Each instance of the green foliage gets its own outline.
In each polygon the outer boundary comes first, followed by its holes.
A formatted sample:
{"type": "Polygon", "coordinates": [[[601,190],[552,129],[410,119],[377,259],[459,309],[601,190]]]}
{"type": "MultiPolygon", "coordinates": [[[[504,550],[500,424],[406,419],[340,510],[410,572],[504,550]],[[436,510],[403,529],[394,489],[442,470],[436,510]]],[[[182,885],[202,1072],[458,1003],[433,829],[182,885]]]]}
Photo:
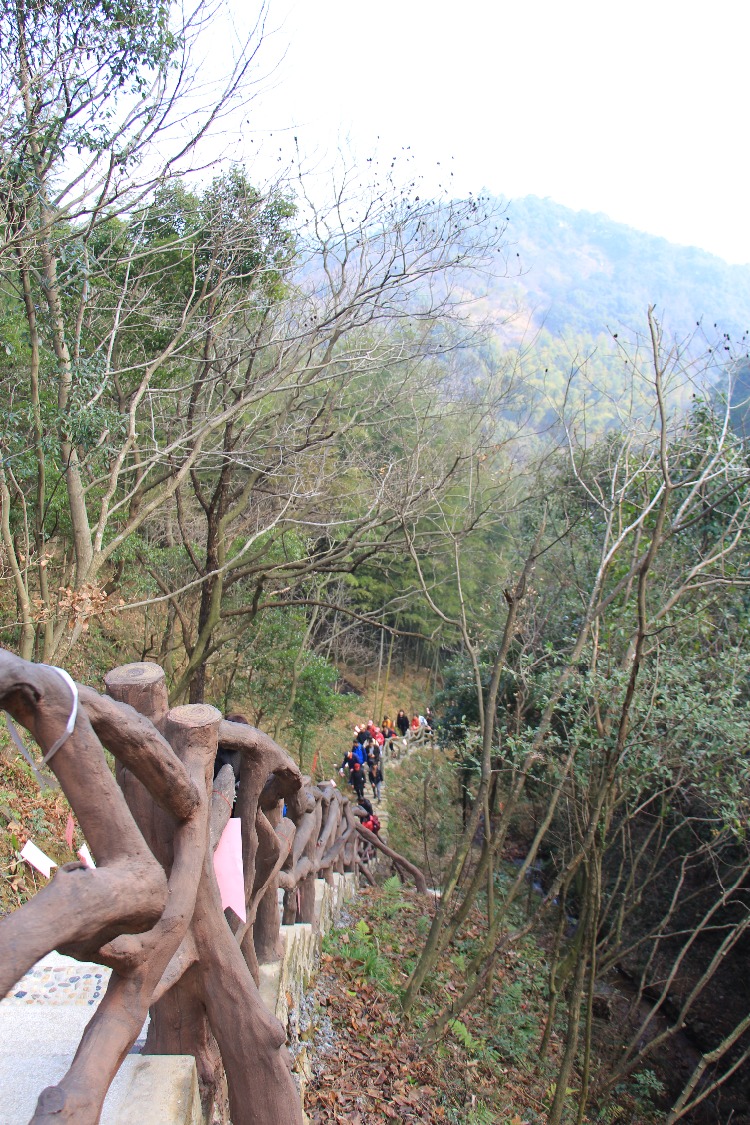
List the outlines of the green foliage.
{"type": "Polygon", "coordinates": [[[334,952],[339,956],[344,956],[357,967],[362,976],[376,982],[389,991],[394,991],[392,968],[387,958],[381,954],[379,937],[364,919],[359,919],[351,933],[333,931],[326,938],[324,947],[327,951],[334,952]]]}
{"type": "Polygon", "coordinates": [[[631,1084],[639,1101],[647,1107],[651,1103],[661,1097],[665,1091],[665,1085],[651,1069],[645,1069],[637,1072],[632,1076],[631,1084]]]}
{"type": "Polygon", "coordinates": [[[387,919],[392,919],[401,911],[409,908],[403,897],[403,885],[398,875],[392,875],[382,884],[382,894],[377,903],[375,909],[377,916],[387,919]]]}
{"type": "Polygon", "coordinates": [[[34,834],[42,834],[49,830],[49,826],[43,809],[35,809],[29,816],[29,823],[34,834]]]}
{"type": "Polygon", "coordinates": [[[423,915],[417,918],[415,925],[416,925],[417,934],[421,937],[425,937],[429,931],[431,922],[430,918],[426,915],[423,915]]]}
{"type": "Polygon", "coordinates": [[[615,1125],[615,1123],[624,1119],[627,1115],[628,1111],[622,1103],[618,1102],[612,1102],[597,1111],[594,1119],[598,1125],[615,1125]]]}
{"type": "Polygon", "coordinates": [[[511,1061],[513,1065],[527,1069],[536,1064],[541,1022],[538,994],[531,1002],[527,997],[527,989],[523,979],[515,979],[502,986],[492,1003],[492,1015],[496,1029],[489,1043],[501,1059],[511,1061]]]}
{"type": "Polygon", "coordinates": [[[472,1055],[479,1055],[484,1049],[484,1045],[481,1040],[474,1037],[462,1021],[457,1019],[450,1022],[449,1027],[452,1032],[458,1041],[464,1048],[468,1052],[472,1055]]]}
{"type": "Polygon", "coordinates": [[[224,701],[225,709],[233,709],[232,700],[241,700],[256,725],[263,725],[286,737],[290,735],[302,745],[307,731],[327,722],[337,714],[343,705],[342,697],[335,691],[338,671],[321,656],[310,650],[307,643],[307,619],[303,609],[281,610],[264,611],[244,632],[240,643],[228,653],[236,662],[232,670],[232,679],[224,701]]]}
{"type": "Polygon", "coordinates": [[[122,93],[147,99],[156,73],[165,71],[182,41],[170,25],[170,6],[161,0],[127,0],[77,0],[71,3],[46,0],[42,3],[4,10],[0,31],[4,53],[12,59],[22,51],[32,87],[40,92],[32,101],[37,150],[27,146],[25,132],[29,122],[11,115],[3,130],[8,138],[18,139],[11,176],[18,192],[25,187],[31,194],[40,167],[44,162],[59,168],[68,152],[101,154],[117,136],[116,103],[122,93]]]}
{"type": "MultiPolygon", "coordinates": [[[[296,208],[284,195],[272,192],[265,197],[251,184],[242,168],[234,168],[215,178],[203,192],[192,191],[182,182],[161,186],[144,212],[133,219],[127,231],[129,238],[144,244],[142,273],[161,277],[150,310],[154,343],[168,344],[158,321],[168,312],[178,312],[200,300],[200,284],[216,284],[223,275],[227,276],[222,288],[222,302],[240,300],[248,315],[261,314],[283,294],[283,282],[294,255],[294,239],[289,225],[296,208]]],[[[141,310],[133,324],[143,333],[145,319],[141,310]]],[[[171,327],[168,321],[165,326],[167,334],[171,327]]]]}
{"type": "MultiPolygon", "coordinates": [[[[552,1082],[545,1092],[545,1103],[550,1107],[556,1095],[557,1090],[557,1086],[555,1082],[552,1082]]],[[[565,1100],[568,1101],[573,1098],[578,1091],[571,1087],[565,1087],[565,1100]]]]}
{"type": "Polygon", "coordinates": [[[452,1125],[496,1125],[497,1118],[494,1111],[481,1101],[475,1099],[475,1104],[458,1109],[454,1107],[447,1107],[445,1111],[445,1120],[452,1125]]]}

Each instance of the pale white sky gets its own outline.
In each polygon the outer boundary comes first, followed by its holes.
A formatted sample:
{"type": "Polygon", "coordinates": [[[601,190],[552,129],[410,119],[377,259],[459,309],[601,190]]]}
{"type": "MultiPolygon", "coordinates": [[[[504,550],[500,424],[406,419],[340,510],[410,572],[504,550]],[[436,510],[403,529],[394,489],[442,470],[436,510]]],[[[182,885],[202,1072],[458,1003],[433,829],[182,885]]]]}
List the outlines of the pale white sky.
{"type": "Polygon", "coordinates": [[[293,134],[304,152],[332,158],[340,141],[347,138],[361,158],[377,150],[387,159],[407,146],[429,189],[453,170],[456,195],[483,189],[508,197],[538,194],[574,208],[605,212],[614,219],[681,243],[699,246],[734,262],[750,262],[750,224],[748,217],[747,71],[750,48],[750,6],[741,0],[627,0],[512,0],[463,0],[450,4],[439,0],[271,0],[263,56],[266,67],[282,59],[248,110],[244,150],[289,153],[293,134]]]}

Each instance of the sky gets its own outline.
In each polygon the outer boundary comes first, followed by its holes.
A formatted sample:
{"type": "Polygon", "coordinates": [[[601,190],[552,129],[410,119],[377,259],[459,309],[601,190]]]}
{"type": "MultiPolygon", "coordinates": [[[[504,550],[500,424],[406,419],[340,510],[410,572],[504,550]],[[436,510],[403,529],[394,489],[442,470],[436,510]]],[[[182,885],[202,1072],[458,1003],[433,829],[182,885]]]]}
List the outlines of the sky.
{"type": "MultiPolygon", "coordinates": [[[[458,196],[486,189],[508,199],[534,193],[579,210],[602,211],[614,219],[681,244],[697,246],[735,263],[750,263],[750,224],[748,220],[747,55],[750,44],[750,6],[738,0],[695,3],[691,0],[565,0],[482,0],[432,0],[270,0],[255,97],[247,107],[239,156],[249,162],[260,149],[266,161],[286,160],[295,136],[303,156],[321,166],[344,146],[360,161],[377,152],[384,159],[408,157],[429,190],[449,181],[458,196]]],[[[218,34],[212,50],[225,54],[226,44],[218,34]]]]}

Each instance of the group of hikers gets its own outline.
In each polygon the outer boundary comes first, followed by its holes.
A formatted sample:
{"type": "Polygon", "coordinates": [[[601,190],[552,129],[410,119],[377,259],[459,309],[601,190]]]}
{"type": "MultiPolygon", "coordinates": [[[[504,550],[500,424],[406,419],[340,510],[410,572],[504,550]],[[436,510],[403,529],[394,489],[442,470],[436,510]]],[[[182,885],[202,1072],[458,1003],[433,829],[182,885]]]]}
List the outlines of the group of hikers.
{"type": "Polygon", "coordinates": [[[373,798],[380,802],[383,777],[384,750],[399,736],[405,740],[409,731],[417,731],[423,728],[432,729],[432,713],[428,707],[426,716],[415,714],[411,721],[402,709],[393,723],[388,716],[383,718],[381,726],[377,726],[371,718],[366,724],[357,724],[354,728],[352,744],[345,754],[339,770],[341,777],[348,775],[348,779],[355,791],[359,805],[362,806],[366,785],[366,774],[372,789],[373,798]]]}
{"type": "MultiPolygon", "coordinates": [[[[383,778],[383,765],[386,752],[400,736],[406,744],[408,733],[413,734],[423,729],[428,732],[434,728],[434,715],[428,707],[424,716],[416,713],[410,721],[403,708],[392,722],[387,715],[378,727],[371,718],[366,724],[357,724],[354,728],[352,744],[344,755],[339,771],[342,777],[348,776],[348,780],[356,793],[358,805],[366,815],[362,820],[363,826],[376,833],[380,830],[380,823],[369,800],[365,796],[366,785],[369,780],[374,800],[380,803],[383,778]]],[[[232,817],[237,815],[236,800],[240,776],[240,752],[221,749],[217,752],[214,768],[214,779],[224,765],[231,764],[235,779],[235,799],[232,810],[232,817]]],[[[243,714],[231,713],[226,716],[228,721],[247,725],[249,721],[243,714]]]]}

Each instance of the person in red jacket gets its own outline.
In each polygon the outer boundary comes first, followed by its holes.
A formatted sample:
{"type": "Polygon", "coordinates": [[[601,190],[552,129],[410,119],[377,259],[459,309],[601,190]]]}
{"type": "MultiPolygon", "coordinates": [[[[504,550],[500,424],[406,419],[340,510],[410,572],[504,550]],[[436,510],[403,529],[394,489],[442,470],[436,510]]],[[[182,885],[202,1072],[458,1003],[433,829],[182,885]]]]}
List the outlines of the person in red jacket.
{"type": "Polygon", "coordinates": [[[366,819],[362,820],[362,826],[377,835],[379,834],[381,825],[379,820],[373,811],[366,819]]]}
{"type": "Polygon", "coordinates": [[[359,817],[361,825],[376,834],[379,834],[381,826],[379,819],[376,815],[370,802],[367,798],[362,798],[359,804],[359,808],[355,810],[355,814],[359,817]]]}

